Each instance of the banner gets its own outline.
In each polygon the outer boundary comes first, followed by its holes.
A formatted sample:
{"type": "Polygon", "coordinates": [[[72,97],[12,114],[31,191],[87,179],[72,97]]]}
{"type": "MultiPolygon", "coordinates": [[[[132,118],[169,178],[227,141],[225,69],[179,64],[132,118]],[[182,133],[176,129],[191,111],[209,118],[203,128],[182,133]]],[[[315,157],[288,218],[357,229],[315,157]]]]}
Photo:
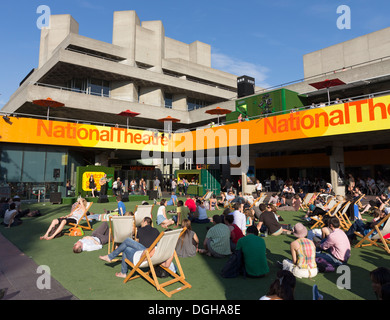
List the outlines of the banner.
{"type": "Polygon", "coordinates": [[[168,142],[168,138],[157,132],[144,130],[139,130],[81,124],[65,122],[24,118],[9,117],[9,121],[0,121],[0,142],[6,142],[69,146],[101,148],[137,150],[161,150],[167,146],[168,142]]]}
{"type": "Polygon", "coordinates": [[[266,117],[243,122],[203,129],[173,133],[166,136],[162,133],[152,131],[118,128],[54,121],[9,117],[8,121],[0,121],[0,142],[7,142],[101,148],[155,151],[161,155],[161,151],[168,152],[177,152],[202,150],[283,141],[316,137],[329,136],[383,130],[388,130],[390,126],[390,96],[383,96],[370,99],[359,100],[320,108],[306,109],[302,111],[266,117]]]}

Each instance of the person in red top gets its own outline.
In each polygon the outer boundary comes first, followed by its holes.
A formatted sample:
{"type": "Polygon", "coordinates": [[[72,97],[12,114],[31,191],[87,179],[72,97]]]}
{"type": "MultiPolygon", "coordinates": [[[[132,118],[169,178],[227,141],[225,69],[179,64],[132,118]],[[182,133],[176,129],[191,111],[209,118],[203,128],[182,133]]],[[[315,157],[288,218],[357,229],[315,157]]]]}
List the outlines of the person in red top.
{"type": "Polygon", "coordinates": [[[234,219],[234,216],[232,215],[226,215],[224,218],[224,223],[228,226],[231,231],[231,237],[230,242],[231,246],[231,250],[234,251],[236,247],[237,242],[240,238],[244,237],[244,235],[242,231],[237,225],[233,223],[234,219]]]}
{"type": "Polygon", "coordinates": [[[191,195],[187,195],[187,199],[185,203],[185,206],[189,208],[190,212],[190,213],[194,213],[196,210],[196,206],[195,201],[189,196],[191,195]]]}

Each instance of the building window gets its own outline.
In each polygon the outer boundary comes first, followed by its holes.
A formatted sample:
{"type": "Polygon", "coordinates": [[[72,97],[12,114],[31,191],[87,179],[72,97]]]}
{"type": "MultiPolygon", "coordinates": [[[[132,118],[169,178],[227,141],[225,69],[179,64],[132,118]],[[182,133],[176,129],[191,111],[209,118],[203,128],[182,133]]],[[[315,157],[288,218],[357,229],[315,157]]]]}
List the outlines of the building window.
{"type": "Polygon", "coordinates": [[[92,78],[91,77],[89,84],[88,89],[89,87],[89,92],[91,95],[95,95],[109,97],[109,91],[110,93],[109,87],[109,83],[108,81],[92,78]]]}
{"type": "Polygon", "coordinates": [[[206,101],[198,100],[199,99],[188,98],[187,101],[187,110],[190,111],[195,110],[201,108],[203,108],[211,104],[212,103],[210,103],[206,101]]]}
{"type": "Polygon", "coordinates": [[[172,109],[173,95],[168,93],[165,93],[164,95],[165,107],[171,109],[172,109]]]}

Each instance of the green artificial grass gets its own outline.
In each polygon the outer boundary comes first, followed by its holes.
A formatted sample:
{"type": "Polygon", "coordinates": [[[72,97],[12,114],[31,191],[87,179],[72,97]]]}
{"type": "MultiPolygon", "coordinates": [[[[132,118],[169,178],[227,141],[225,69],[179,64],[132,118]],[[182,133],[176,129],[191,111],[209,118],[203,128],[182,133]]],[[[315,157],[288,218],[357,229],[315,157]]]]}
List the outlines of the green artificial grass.
{"type": "MultiPolygon", "coordinates": [[[[23,224],[9,229],[0,226],[0,232],[23,252],[30,257],[39,265],[46,265],[50,267],[51,275],[80,300],[190,300],[194,301],[209,300],[257,300],[267,292],[270,285],[274,280],[279,269],[278,261],[291,257],[290,250],[290,244],[295,238],[291,235],[269,236],[264,238],[267,246],[267,255],[270,271],[266,277],[258,279],[239,277],[231,279],[225,279],[220,276],[220,272],[228,258],[218,259],[198,254],[194,257],[180,259],[187,280],[193,287],[180,292],[169,298],[157,290],[145,280],[141,278],[136,279],[124,284],[123,279],[115,278],[115,272],[120,272],[120,262],[109,264],[100,260],[97,256],[107,254],[107,244],[102,250],[77,254],[72,251],[73,244],[80,238],[66,235],[60,238],[49,241],[39,239],[46,231],[52,219],[68,214],[70,210],[70,204],[59,204],[42,203],[29,205],[30,209],[39,209],[42,213],[41,217],[23,219],[23,224]]],[[[351,274],[350,289],[338,289],[337,284],[345,285],[349,283],[344,281],[345,271],[341,273],[320,273],[312,279],[298,279],[295,294],[296,300],[312,300],[312,285],[317,284],[325,300],[375,300],[376,298],[372,290],[369,272],[380,266],[390,266],[390,255],[380,248],[372,247],[358,248],[352,248],[352,254],[348,264],[351,274]]],[[[279,211],[286,224],[294,224],[302,221],[303,212],[279,211]]],[[[199,237],[201,247],[210,224],[193,224],[192,227],[199,237]]],[[[116,208],[116,203],[94,203],[90,211],[94,213],[103,213],[103,209],[112,209],[116,208]]],[[[125,202],[128,211],[133,211],[135,207],[140,201],[125,202]]],[[[221,211],[207,211],[210,217],[216,213],[222,215],[221,211]]],[[[158,206],[155,206],[153,212],[155,221],[158,206]]],[[[101,222],[95,222],[92,227],[97,228],[101,222]]],[[[90,235],[93,231],[86,231],[84,235],[90,235]]],[[[175,208],[167,206],[167,211],[175,208]]]]}

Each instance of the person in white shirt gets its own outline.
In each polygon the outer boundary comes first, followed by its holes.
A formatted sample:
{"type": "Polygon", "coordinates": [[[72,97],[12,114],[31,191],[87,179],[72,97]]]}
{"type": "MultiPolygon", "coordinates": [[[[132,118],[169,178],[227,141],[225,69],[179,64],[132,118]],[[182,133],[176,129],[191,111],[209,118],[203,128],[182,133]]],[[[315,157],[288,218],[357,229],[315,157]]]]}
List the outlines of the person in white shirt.
{"type": "Polygon", "coordinates": [[[76,253],[80,253],[84,251],[92,251],[99,250],[103,248],[103,245],[107,244],[109,239],[109,226],[107,222],[103,222],[96,230],[95,229],[91,235],[92,236],[86,236],[76,242],[73,247],[73,252],[76,253]]]}
{"type": "Polygon", "coordinates": [[[246,232],[246,217],[244,213],[243,212],[243,205],[240,203],[235,203],[234,206],[234,210],[232,214],[234,217],[234,219],[233,223],[237,225],[243,233],[244,235],[246,232]]]}
{"type": "Polygon", "coordinates": [[[258,179],[256,182],[255,189],[256,187],[257,196],[259,197],[262,190],[262,185],[260,181],[258,179]]]}

